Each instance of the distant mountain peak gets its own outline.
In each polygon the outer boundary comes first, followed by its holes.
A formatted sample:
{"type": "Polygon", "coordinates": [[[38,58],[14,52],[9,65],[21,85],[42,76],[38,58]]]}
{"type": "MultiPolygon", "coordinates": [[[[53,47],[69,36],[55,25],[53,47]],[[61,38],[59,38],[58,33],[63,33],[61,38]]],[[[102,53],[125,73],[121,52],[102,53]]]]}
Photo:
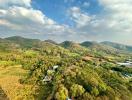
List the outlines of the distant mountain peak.
{"type": "Polygon", "coordinates": [[[65,41],[60,44],[60,45],[65,48],[72,47],[70,46],[75,46],[80,45],[72,41],[65,41]]]}
{"type": "Polygon", "coordinates": [[[101,44],[108,45],[117,49],[120,50],[132,52],[132,46],[130,46],[118,43],[106,41],[102,42],[101,43],[101,44]]]}
{"type": "Polygon", "coordinates": [[[26,38],[19,36],[13,36],[11,37],[5,38],[5,40],[8,40],[14,43],[18,44],[22,47],[32,48],[35,44],[36,46],[39,41],[40,43],[40,40],[38,39],[32,39],[26,38]]]}
{"type": "Polygon", "coordinates": [[[52,40],[48,39],[48,40],[43,41],[45,42],[52,43],[52,44],[56,44],[57,46],[58,43],[52,40]]]}
{"type": "Polygon", "coordinates": [[[26,40],[36,40],[41,41],[38,39],[33,39],[20,36],[10,36],[12,37],[8,37],[4,39],[11,40],[17,40],[21,39],[26,40]]]}

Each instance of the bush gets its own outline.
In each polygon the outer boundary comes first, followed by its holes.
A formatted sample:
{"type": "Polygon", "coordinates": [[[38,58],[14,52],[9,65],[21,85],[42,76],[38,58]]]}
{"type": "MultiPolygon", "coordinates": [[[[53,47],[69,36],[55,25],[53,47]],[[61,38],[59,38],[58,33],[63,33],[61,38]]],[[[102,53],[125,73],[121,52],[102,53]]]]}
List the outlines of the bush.
{"type": "Polygon", "coordinates": [[[98,96],[99,94],[99,92],[97,88],[95,87],[94,87],[91,92],[91,94],[95,95],[93,96],[98,96]]]}
{"type": "Polygon", "coordinates": [[[68,90],[62,85],[60,85],[55,95],[55,99],[58,100],[66,100],[66,99],[68,96],[68,90]]]}
{"type": "Polygon", "coordinates": [[[105,84],[101,83],[100,82],[99,87],[98,85],[100,95],[104,95],[107,89],[107,86],[105,84]]]}
{"type": "Polygon", "coordinates": [[[83,94],[82,100],[94,100],[93,96],[91,95],[87,92],[83,94]]]}
{"type": "Polygon", "coordinates": [[[85,90],[82,86],[77,84],[73,84],[70,89],[70,90],[72,97],[77,97],[82,95],[85,91],[85,90]]]}

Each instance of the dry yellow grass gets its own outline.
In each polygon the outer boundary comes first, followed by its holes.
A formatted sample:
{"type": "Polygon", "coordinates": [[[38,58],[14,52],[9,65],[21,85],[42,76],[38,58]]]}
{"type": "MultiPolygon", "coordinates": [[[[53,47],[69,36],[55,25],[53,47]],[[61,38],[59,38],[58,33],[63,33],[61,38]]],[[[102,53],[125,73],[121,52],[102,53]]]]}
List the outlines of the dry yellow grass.
{"type": "Polygon", "coordinates": [[[31,88],[31,86],[26,86],[19,83],[19,79],[20,79],[28,72],[24,70],[20,67],[22,66],[11,66],[6,68],[0,67],[0,85],[10,100],[26,100],[27,97],[26,96],[30,93],[22,93],[26,90],[24,89],[28,89],[29,92],[31,88]]]}
{"type": "Polygon", "coordinates": [[[18,91],[24,87],[20,84],[19,83],[19,79],[21,79],[17,76],[9,76],[7,77],[1,78],[0,80],[0,84],[2,88],[5,92],[9,98],[13,100],[17,95],[18,91]]]}

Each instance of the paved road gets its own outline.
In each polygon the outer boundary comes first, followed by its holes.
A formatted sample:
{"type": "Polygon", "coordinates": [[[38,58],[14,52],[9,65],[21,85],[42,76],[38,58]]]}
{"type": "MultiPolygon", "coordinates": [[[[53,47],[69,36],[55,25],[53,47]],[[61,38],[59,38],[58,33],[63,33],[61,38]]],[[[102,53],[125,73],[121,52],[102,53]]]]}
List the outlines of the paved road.
{"type": "Polygon", "coordinates": [[[2,89],[0,85],[0,100],[9,100],[7,96],[3,90],[2,89]]]}

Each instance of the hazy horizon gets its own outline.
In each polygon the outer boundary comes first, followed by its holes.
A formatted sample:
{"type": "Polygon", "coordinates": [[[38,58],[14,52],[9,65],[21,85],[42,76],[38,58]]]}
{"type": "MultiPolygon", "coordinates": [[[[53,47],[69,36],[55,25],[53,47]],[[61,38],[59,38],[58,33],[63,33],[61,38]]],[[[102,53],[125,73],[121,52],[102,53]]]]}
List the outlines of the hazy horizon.
{"type": "Polygon", "coordinates": [[[36,39],[45,40],[49,39],[58,42],[60,42],[68,40],[77,42],[90,41],[95,41],[99,42],[104,41],[109,41],[119,43],[121,44],[132,45],[132,38],[131,40],[132,34],[132,12],[132,6],[131,8],[132,1],[130,0],[113,0],[115,1],[107,0],[50,0],[52,1],[46,0],[0,0],[0,37],[20,36],[28,38],[32,38],[36,39]]]}
{"type": "Polygon", "coordinates": [[[67,41],[77,43],[90,42],[100,43],[105,42],[109,42],[119,44],[128,46],[132,46],[132,45],[120,43],[119,42],[109,41],[105,40],[107,41],[99,41],[85,40],[79,41],[67,40],[59,41],[48,39],[44,39],[34,38],[21,36],[8,36],[10,37],[6,36],[8,37],[2,37],[2,39],[4,39],[14,37],[19,37],[29,39],[37,39],[41,41],[44,41],[49,40],[50,42],[50,40],[59,44],[60,43],[66,42],[67,41]]]}

